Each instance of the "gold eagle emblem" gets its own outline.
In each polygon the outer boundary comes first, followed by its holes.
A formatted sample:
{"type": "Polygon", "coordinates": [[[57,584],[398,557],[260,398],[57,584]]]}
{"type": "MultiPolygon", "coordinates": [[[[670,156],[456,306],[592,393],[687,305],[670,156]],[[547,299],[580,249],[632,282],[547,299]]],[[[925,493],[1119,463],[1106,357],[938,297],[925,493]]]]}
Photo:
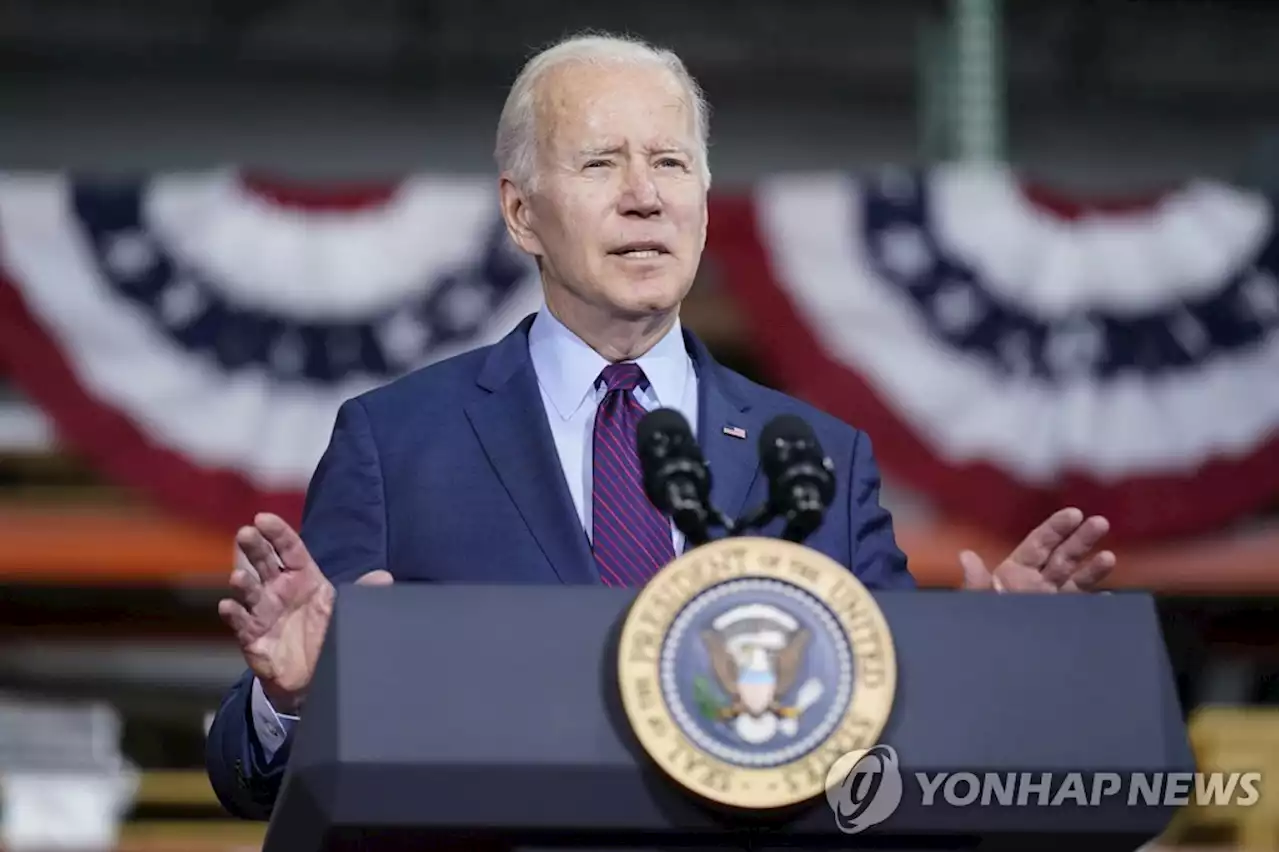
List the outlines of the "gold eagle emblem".
{"type": "Polygon", "coordinates": [[[701,638],[707,651],[718,690],[713,689],[705,677],[695,684],[696,701],[703,716],[713,721],[730,723],[744,740],[753,743],[765,742],[777,734],[795,736],[798,717],[822,695],[822,683],[815,678],[809,679],[788,702],[802,668],[811,634],[789,614],[774,606],[757,604],[737,608],[717,618],[712,629],[702,631],[701,638]]]}

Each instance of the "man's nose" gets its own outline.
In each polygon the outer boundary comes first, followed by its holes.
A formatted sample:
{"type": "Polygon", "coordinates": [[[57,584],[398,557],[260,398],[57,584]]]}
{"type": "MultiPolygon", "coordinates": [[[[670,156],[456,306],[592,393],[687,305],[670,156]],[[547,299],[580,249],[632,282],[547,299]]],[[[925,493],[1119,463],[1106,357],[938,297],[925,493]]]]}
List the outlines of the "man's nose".
{"type": "Polygon", "coordinates": [[[649,216],[654,215],[661,211],[661,197],[650,170],[645,165],[627,169],[621,201],[622,211],[627,214],[649,216]]]}

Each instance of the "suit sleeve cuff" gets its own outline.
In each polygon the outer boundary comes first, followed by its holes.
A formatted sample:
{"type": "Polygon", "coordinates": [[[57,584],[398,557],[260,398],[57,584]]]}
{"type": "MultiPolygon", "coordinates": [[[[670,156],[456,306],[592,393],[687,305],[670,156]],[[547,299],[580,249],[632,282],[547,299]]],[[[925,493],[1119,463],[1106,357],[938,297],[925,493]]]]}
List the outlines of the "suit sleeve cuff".
{"type": "Polygon", "coordinates": [[[253,683],[251,701],[251,711],[255,733],[263,752],[263,756],[267,763],[271,762],[276,754],[284,745],[292,728],[297,722],[299,717],[286,714],[277,713],[266,696],[259,680],[255,678],[253,683]]]}

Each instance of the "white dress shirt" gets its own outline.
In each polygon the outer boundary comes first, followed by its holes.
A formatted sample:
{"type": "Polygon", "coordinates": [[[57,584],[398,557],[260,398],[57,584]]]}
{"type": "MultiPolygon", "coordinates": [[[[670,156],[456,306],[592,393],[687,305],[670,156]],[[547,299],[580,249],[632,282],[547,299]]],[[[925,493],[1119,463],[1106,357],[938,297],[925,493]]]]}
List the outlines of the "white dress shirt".
{"type": "MultiPolygon", "coordinates": [[[[596,410],[606,391],[596,384],[608,362],[542,307],[529,331],[530,354],[553,438],[573,501],[588,538],[592,532],[593,429],[596,410]]],[[[679,320],[660,341],[636,361],[648,380],[649,388],[634,390],[635,399],[647,410],[663,407],[676,409],[686,418],[696,437],[698,392],[695,368],[685,348],[679,320]]],[[[252,687],[251,709],[255,730],[267,761],[278,751],[298,717],[275,713],[256,678],[252,687]]],[[[684,546],[683,535],[672,526],[674,552],[679,553],[684,546]]]]}

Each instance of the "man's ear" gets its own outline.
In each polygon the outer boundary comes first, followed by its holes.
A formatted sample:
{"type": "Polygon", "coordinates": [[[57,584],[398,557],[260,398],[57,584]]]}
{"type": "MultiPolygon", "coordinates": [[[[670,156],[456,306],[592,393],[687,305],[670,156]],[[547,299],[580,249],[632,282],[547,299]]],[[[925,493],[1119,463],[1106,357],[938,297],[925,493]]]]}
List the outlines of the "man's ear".
{"type": "Polygon", "coordinates": [[[534,257],[540,257],[543,253],[541,244],[532,227],[533,214],[526,194],[508,175],[502,175],[499,181],[500,202],[502,215],[509,234],[518,247],[534,257]]]}

